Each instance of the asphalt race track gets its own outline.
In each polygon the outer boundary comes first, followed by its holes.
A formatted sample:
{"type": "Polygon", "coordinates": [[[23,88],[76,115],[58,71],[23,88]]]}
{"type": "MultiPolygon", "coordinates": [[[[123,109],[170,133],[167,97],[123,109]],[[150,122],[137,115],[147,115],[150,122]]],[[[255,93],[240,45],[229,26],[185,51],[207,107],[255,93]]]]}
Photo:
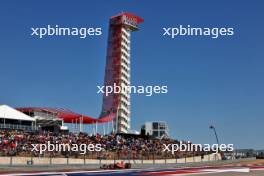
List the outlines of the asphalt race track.
{"type": "Polygon", "coordinates": [[[192,175],[197,175],[201,176],[205,175],[210,176],[210,175],[215,176],[264,176],[264,166],[253,166],[249,167],[207,167],[185,168],[181,168],[159,169],[140,169],[118,170],[108,170],[86,171],[64,172],[54,172],[30,173],[10,174],[8,175],[25,176],[35,175],[42,176],[100,176],[104,175],[115,176],[150,176],[155,175],[157,176],[162,175],[175,176],[180,175],[182,176],[187,175],[185,176],[192,175]]]}
{"type": "Polygon", "coordinates": [[[198,176],[206,176],[204,175],[211,176],[209,175],[216,176],[264,176],[264,171],[252,171],[249,173],[229,173],[231,172],[227,173],[223,173],[209,174],[195,174],[198,176]]]}

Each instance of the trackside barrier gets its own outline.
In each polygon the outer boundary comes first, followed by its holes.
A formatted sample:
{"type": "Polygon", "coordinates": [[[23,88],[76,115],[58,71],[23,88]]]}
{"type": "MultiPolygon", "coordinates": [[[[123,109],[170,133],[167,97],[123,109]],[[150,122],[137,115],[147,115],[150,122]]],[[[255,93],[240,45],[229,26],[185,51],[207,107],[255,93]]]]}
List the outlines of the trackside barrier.
{"type": "Polygon", "coordinates": [[[189,157],[173,159],[148,159],[150,160],[142,159],[135,159],[137,160],[127,159],[123,160],[119,159],[98,159],[76,158],[67,158],[37,157],[0,157],[0,166],[3,165],[15,166],[22,165],[20,166],[41,165],[83,165],[96,164],[94,165],[112,164],[124,161],[124,162],[129,163],[136,165],[149,164],[157,165],[164,164],[176,164],[193,163],[215,161],[221,160],[221,156],[219,155],[212,154],[210,155],[205,155],[203,158],[200,156],[189,157]]]}

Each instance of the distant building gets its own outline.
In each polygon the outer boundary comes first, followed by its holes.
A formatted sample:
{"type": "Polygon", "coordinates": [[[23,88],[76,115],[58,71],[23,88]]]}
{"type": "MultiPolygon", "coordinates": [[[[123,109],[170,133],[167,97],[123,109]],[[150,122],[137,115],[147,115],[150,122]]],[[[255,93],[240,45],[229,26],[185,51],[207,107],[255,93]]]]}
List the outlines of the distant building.
{"type": "Polygon", "coordinates": [[[26,107],[28,108],[18,108],[16,109],[31,117],[35,119],[36,121],[36,126],[40,129],[38,130],[51,131],[57,132],[61,130],[68,130],[67,126],[64,126],[64,119],[65,119],[62,114],[62,113],[66,114],[66,112],[63,112],[62,109],[48,108],[26,107]]]}
{"type": "Polygon", "coordinates": [[[249,158],[257,156],[256,155],[256,151],[253,149],[238,149],[234,151],[234,154],[236,158],[249,158]]]}
{"type": "Polygon", "coordinates": [[[264,154],[264,150],[256,150],[256,153],[257,155],[264,154]]]}
{"type": "Polygon", "coordinates": [[[153,136],[153,137],[158,138],[169,137],[169,131],[167,123],[163,121],[156,121],[152,122],[147,122],[142,126],[141,131],[142,134],[153,136]]]}
{"type": "Polygon", "coordinates": [[[256,150],[256,155],[257,159],[264,159],[264,150],[256,150]]]}

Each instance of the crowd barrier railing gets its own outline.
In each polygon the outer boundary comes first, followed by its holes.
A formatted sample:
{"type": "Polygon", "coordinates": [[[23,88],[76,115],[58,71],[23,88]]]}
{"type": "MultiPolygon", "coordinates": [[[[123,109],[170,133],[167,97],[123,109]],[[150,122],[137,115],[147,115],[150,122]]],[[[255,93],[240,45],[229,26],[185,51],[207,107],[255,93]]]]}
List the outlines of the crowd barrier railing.
{"type": "Polygon", "coordinates": [[[208,154],[210,155],[201,156],[197,156],[178,158],[174,158],[154,159],[156,158],[148,159],[142,159],[144,158],[139,159],[125,158],[121,159],[116,158],[110,159],[92,159],[84,157],[82,158],[73,158],[67,157],[69,158],[57,157],[25,157],[11,156],[13,157],[6,156],[0,157],[0,165],[19,166],[24,166],[45,165],[82,165],[95,164],[99,166],[105,164],[114,164],[120,162],[122,162],[141,165],[142,164],[154,164],[152,165],[159,164],[165,164],[163,165],[170,164],[177,164],[196,163],[201,162],[216,161],[221,160],[221,156],[218,154],[208,154]]]}

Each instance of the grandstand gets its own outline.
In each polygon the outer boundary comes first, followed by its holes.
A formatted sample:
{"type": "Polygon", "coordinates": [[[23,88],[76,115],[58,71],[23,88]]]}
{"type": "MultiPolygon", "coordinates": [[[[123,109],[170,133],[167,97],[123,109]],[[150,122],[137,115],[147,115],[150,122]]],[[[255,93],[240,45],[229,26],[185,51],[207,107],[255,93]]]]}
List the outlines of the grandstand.
{"type": "Polygon", "coordinates": [[[100,158],[109,159],[124,159],[131,158],[129,159],[174,158],[180,158],[188,156],[200,156],[206,154],[205,152],[181,152],[174,155],[162,152],[164,143],[179,143],[179,141],[167,138],[159,139],[144,135],[134,134],[118,133],[114,134],[112,133],[101,135],[96,132],[90,134],[81,132],[77,133],[68,132],[63,123],[71,123],[80,125],[85,124],[92,124],[90,125],[103,124],[113,121],[115,114],[98,119],[76,113],[69,110],[57,108],[39,108],[35,107],[25,108],[19,108],[15,109],[6,105],[0,105],[0,156],[45,157],[68,157],[81,158],[85,157],[79,152],[46,152],[42,154],[36,152],[32,153],[32,143],[42,144],[48,141],[54,144],[57,143],[67,143],[71,145],[76,144],[101,144],[104,150],[100,152],[88,153],[85,156],[90,159],[96,159],[100,158]]]}
{"type": "Polygon", "coordinates": [[[28,132],[20,130],[15,130],[7,129],[1,130],[0,128],[0,156],[35,157],[46,157],[63,158],[68,157],[77,158],[81,158],[85,157],[89,159],[127,159],[129,158],[134,160],[137,159],[147,159],[147,160],[155,158],[157,159],[168,158],[182,158],[188,156],[199,156],[207,154],[206,152],[193,152],[189,151],[183,152],[176,152],[173,154],[170,152],[163,152],[163,143],[179,143],[179,141],[171,139],[166,138],[162,139],[150,138],[148,136],[132,135],[121,133],[123,134],[119,134],[99,135],[101,134],[92,135],[85,133],[81,133],[75,134],[70,132],[65,134],[61,133],[37,131],[33,132],[28,132]],[[32,151],[33,146],[30,144],[47,144],[48,142],[52,144],[60,144],[62,143],[71,145],[78,144],[76,145],[85,144],[100,144],[103,150],[95,152],[87,152],[85,155],[81,153],[81,150],[75,151],[71,151],[67,150],[63,151],[56,150],[52,151],[46,151],[43,153],[36,151],[32,151]]]}
{"type": "Polygon", "coordinates": [[[92,125],[93,133],[96,134],[97,132],[97,124],[108,123],[108,127],[113,120],[115,114],[108,114],[107,116],[100,118],[94,118],[73,112],[69,110],[60,108],[43,108],[39,107],[17,108],[13,108],[7,105],[0,105],[0,129],[8,129],[23,130],[30,131],[41,130],[46,131],[57,132],[68,131],[68,127],[64,124],[67,123],[74,124],[76,129],[81,132],[84,124],[88,124],[92,125]]]}
{"type": "Polygon", "coordinates": [[[17,110],[35,119],[36,121],[37,126],[41,128],[42,130],[51,131],[55,132],[68,130],[67,126],[63,125],[66,123],[74,124],[75,128],[75,131],[81,132],[84,124],[88,124],[92,125],[94,135],[95,134],[97,133],[97,125],[103,123],[112,123],[114,116],[115,118],[115,114],[107,114],[106,116],[99,118],[95,118],[73,112],[69,110],[61,108],[52,108],[32,107],[28,107],[26,108],[17,108],[17,110]]]}

